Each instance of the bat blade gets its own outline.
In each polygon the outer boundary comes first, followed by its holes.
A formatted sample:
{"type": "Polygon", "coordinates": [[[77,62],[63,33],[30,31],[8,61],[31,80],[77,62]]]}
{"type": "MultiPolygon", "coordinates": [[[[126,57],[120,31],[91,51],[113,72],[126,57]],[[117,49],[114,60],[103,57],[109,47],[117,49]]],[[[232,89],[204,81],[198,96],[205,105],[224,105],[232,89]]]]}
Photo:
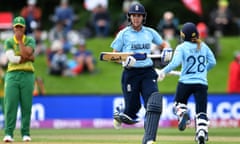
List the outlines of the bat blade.
{"type": "Polygon", "coordinates": [[[145,60],[147,58],[159,58],[163,56],[161,55],[154,55],[143,53],[132,53],[116,52],[101,52],[100,55],[100,60],[103,61],[119,62],[125,61],[126,60],[128,56],[132,56],[137,60],[145,60]]]}
{"type": "Polygon", "coordinates": [[[145,60],[147,58],[147,54],[145,53],[130,53],[114,52],[101,52],[100,55],[100,60],[105,61],[120,62],[124,61],[126,60],[128,56],[132,56],[137,60],[145,60]]]}
{"type": "Polygon", "coordinates": [[[133,54],[134,53],[127,53],[113,52],[101,52],[100,55],[100,59],[101,61],[105,61],[120,62],[125,61],[127,57],[133,54]]]}

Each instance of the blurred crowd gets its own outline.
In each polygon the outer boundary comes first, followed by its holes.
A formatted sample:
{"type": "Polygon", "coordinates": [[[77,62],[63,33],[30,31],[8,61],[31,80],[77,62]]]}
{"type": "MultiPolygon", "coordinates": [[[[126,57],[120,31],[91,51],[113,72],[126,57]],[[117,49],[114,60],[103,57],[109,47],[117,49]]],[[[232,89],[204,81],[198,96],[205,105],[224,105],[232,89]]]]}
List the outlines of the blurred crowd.
{"type": "MultiPolygon", "coordinates": [[[[42,26],[45,20],[42,17],[43,11],[38,5],[38,0],[26,0],[26,5],[20,10],[19,14],[26,19],[26,34],[31,35],[35,38],[37,46],[36,45],[35,56],[46,54],[46,64],[48,67],[48,75],[65,76],[76,76],[86,72],[90,74],[94,74],[98,71],[96,67],[97,62],[87,44],[88,38],[95,37],[105,38],[106,37],[111,36],[111,25],[116,24],[117,30],[113,33],[115,34],[128,25],[127,14],[130,5],[139,2],[136,0],[122,0],[122,10],[116,23],[111,20],[111,14],[108,8],[109,7],[108,0],[84,0],[84,8],[90,12],[90,17],[85,26],[85,27],[74,29],[74,22],[80,19],[72,5],[70,0],[60,0],[58,5],[54,9],[54,13],[50,15],[49,19],[52,23],[52,28],[48,30],[44,30],[42,26]],[[50,40],[47,43],[46,40],[50,40]]],[[[234,13],[229,7],[231,3],[227,0],[217,0],[216,6],[209,14],[208,21],[200,21],[197,23],[197,27],[200,33],[200,37],[211,46],[216,57],[220,56],[222,47],[219,43],[219,38],[225,35],[227,35],[230,29],[234,28],[233,24],[239,29],[236,30],[240,32],[240,18],[237,18],[234,13]]],[[[182,22],[173,11],[167,10],[160,16],[155,28],[168,43],[172,47],[170,43],[174,40],[181,42],[179,35],[180,26],[182,22]]],[[[5,67],[7,62],[4,56],[1,43],[0,48],[0,57],[2,70],[5,67]]],[[[152,50],[153,53],[160,53],[159,49],[153,45],[152,50]]],[[[10,35],[8,31],[5,31],[5,35],[1,34],[1,39],[3,39],[10,35]]],[[[0,24],[1,32],[10,28],[8,27],[4,27],[0,24]]],[[[159,61],[155,61],[155,66],[161,67],[163,66],[157,62],[159,61]]]]}

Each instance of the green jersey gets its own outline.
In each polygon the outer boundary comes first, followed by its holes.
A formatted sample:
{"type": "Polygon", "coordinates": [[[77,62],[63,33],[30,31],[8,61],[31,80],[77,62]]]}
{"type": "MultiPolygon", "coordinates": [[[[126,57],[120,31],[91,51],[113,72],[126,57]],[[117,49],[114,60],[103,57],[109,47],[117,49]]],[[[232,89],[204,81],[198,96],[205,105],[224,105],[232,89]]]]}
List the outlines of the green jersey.
{"type": "MultiPolygon", "coordinates": [[[[27,62],[19,64],[15,64],[10,62],[8,64],[7,72],[12,71],[19,70],[30,71],[34,71],[33,63],[30,61],[27,62]]],[[[16,36],[14,36],[10,38],[5,41],[4,45],[4,49],[5,51],[10,50],[12,49],[17,57],[18,56],[20,55],[20,50],[18,42],[15,37],[16,36]]],[[[35,49],[36,45],[35,41],[32,37],[24,35],[22,40],[25,46],[27,46],[33,48],[33,50],[35,49]]]]}

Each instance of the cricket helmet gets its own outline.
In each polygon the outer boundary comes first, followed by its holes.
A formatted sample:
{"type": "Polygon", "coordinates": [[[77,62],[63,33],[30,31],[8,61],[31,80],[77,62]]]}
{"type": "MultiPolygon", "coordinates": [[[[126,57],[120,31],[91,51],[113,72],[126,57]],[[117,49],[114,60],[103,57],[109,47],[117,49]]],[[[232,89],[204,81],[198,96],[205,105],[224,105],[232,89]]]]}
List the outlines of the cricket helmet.
{"type": "Polygon", "coordinates": [[[143,5],[139,3],[135,3],[131,5],[128,12],[127,17],[128,15],[128,20],[130,23],[130,15],[133,14],[139,14],[143,15],[144,19],[143,17],[143,24],[145,22],[147,13],[146,13],[145,9],[143,5]]]}
{"type": "Polygon", "coordinates": [[[132,4],[129,9],[128,14],[128,15],[135,14],[140,14],[145,15],[146,14],[144,6],[139,3],[135,3],[137,4],[132,4]]]}
{"type": "Polygon", "coordinates": [[[188,22],[184,24],[181,31],[181,36],[184,41],[193,41],[191,40],[195,38],[198,39],[199,37],[199,33],[197,29],[195,24],[190,22],[188,22]]]}

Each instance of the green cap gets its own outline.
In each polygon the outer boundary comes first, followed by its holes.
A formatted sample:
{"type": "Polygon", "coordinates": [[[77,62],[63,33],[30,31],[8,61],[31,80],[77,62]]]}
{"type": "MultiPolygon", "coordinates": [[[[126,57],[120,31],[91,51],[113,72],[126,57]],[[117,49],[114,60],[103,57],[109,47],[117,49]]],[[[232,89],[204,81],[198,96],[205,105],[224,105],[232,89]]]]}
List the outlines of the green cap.
{"type": "Polygon", "coordinates": [[[219,6],[228,6],[228,0],[219,0],[218,3],[219,6]]]}
{"type": "Polygon", "coordinates": [[[23,17],[19,16],[15,17],[13,21],[13,25],[14,27],[18,25],[25,27],[25,21],[23,17]]]}

